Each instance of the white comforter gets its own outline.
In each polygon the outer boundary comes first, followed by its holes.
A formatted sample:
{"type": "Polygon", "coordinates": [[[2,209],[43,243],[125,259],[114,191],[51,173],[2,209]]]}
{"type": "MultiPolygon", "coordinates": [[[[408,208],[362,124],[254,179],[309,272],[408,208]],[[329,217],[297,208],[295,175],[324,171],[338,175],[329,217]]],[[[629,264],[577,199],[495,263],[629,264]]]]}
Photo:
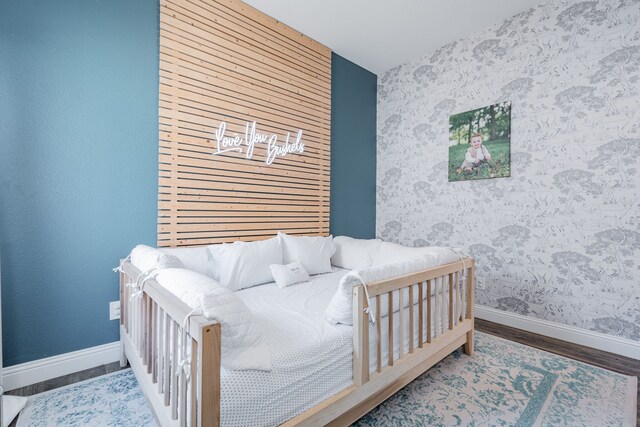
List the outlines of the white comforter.
{"type": "Polygon", "coordinates": [[[351,326],[330,325],[324,318],[324,311],[335,292],[342,276],[346,274],[347,270],[334,269],[333,273],[314,276],[310,283],[295,285],[282,289],[273,284],[262,285],[236,292],[263,326],[267,341],[272,350],[272,372],[221,370],[221,406],[222,426],[275,426],[284,422],[352,384],[352,343],[351,326]]]}

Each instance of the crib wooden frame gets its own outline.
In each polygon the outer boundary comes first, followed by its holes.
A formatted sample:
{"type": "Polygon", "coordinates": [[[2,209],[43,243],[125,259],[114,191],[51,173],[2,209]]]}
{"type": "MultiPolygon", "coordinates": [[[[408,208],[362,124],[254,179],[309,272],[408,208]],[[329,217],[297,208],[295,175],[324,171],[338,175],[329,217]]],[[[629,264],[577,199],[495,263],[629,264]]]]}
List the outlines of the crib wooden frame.
{"type": "MultiPolygon", "coordinates": [[[[366,309],[368,302],[363,285],[354,287],[353,310],[353,350],[354,380],[351,386],[286,422],[282,426],[345,426],[351,424],[462,345],[467,355],[473,355],[474,323],[474,278],[475,268],[473,259],[465,258],[459,261],[418,272],[366,285],[371,304],[375,305],[376,323],[371,325],[366,309]],[[391,310],[394,298],[398,298],[400,307],[411,307],[400,310],[399,336],[394,337],[393,315],[388,322],[388,328],[381,328],[380,316],[381,298],[384,294],[391,310]],[[391,351],[385,366],[381,359],[382,335],[389,337],[389,343],[402,342],[409,336],[408,352],[402,344],[397,359],[391,351]],[[370,335],[374,336],[377,364],[373,370],[369,363],[370,335]],[[466,277],[466,288],[460,287],[460,276],[466,277]],[[404,316],[409,316],[408,331],[404,330],[404,316]]],[[[200,316],[191,316],[184,332],[182,323],[191,310],[186,304],[152,280],[146,280],[142,293],[132,298],[135,289],[126,285],[138,279],[140,271],[129,262],[124,261],[120,277],[121,318],[120,323],[121,349],[121,365],[125,366],[128,361],[161,426],[220,426],[220,395],[221,325],[200,316]],[[192,357],[190,365],[179,366],[177,336],[188,336],[192,357]],[[189,374],[175,375],[186,370],[189,374]]]]}

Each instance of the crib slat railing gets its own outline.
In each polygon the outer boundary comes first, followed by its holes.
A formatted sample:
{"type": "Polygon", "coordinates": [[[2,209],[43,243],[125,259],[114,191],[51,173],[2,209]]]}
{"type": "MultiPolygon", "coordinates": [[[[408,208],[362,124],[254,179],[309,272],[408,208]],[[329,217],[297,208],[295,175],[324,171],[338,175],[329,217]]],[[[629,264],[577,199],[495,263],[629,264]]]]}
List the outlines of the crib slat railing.
{"type": "Polygon", "coordinates": [[[219,324],[198,315],[192,315],[184,327],[182,323],[192,309],[151,279],[145,282],[142,294],[132,298],[136,290],[125,285],[141,273],[131,264],[127,262],[122,264],[124,272],[121,276],[121,306],[124,310],[121,321],[121,334],[127,357],[132,366],[145,395],[156,394],[150,401],[163,426],[220,426],[220,384],[221,328],[219,324]],[[190,356],[184,351],[190,349],[190,356]]]}
{"type": "MultiPolygon", "coordinates": [[[[452,334],[457,327],[462,325],[468,329],[473,317],[473,262],[470,258],[464,260],[395,279],[368,284],[367,289],[371,302],[375,307],[375,338],[376,366],[373,375],[379,375],[391,368],[398,362],[428,349],[431,345],[452,334]],[[405,309],[409,312],[407,326],[404,313],[405,309]],[[416,285],[418,301],[414,299],[416,285]],[[388,341],[388,349],[382,344],[388,341]],[[383,321],[389,327],[383,328],[383,321]]],[[[369,345],[369,318],[364,309],[368,306],[364,286],[354,286],[354,384],[360,385],[370,380],[368,351],[369,345]]],[[[473,339],[472,330],[467,333],[467,337],[473,339]]]]}
{"type": "MultiPolygon", "coordinates": [[[[375,296],[376,304],[376,328],[377,336],[381,336],[381,308],[380,295],[375,296]]],[[[377,364],[376,371],[381,373],[382,367],[382,345],[381,340],[377,340],[376,347],[376,358],[377,364]]]]}
{"type": "Polygon", "coordinates": [[[418,347],[423,349],[424,343],[423,337],[424,335],[423,326],[424,310],[424,306],[423,299],[424,301],[423,292],[423,288],[421,282],[416,286],[418,286],[418,311],[419,315],[418,320],[418,347]]]}
{"type": "Polygon", "coordinates": [[[412,354],[414,353],[414,303],[413,292],[414,288],[412,284],[409,288],[409,298],[408,302],[409,306],[409,353],[412,354]]]}
{"type": "Polygon", "coordinates": [[[453,297],[453,273],[449,273],[449,330],[452,331],[453,329],[453,297]]]}
{"type": "Polygon", "coordinates": [[[427,292],[426,296],[427,306],[427,319],[426,332],[427,336],[426,340],[429,345],[432,341],[431,334],[432,336],[432,318],[433,318],[431,298],[432,294],[432,280],[427,280],[427,292]]]}
{"type": "Polygon", "coordinates": [[[405,321],[404,323],[405,318],[404,314],[405,312],[404,297],[405,293],[403,289],[398,292],[398,298],[400,310],[399,313],[399,332],[398,336],[399,348],[399,354],[398,359],[402,359],[404,355],[405,330],[405,321]]]}
{"type": "Polygon", "coordinates": [[[369,363],[369,315],[364,308],[369,306],[366,300],[366,295],[362,286],[355,286],[353,292],[353,350],[353,372],[355,385],[361,385],[369,381],[370,376],[369,363]]]}
{"type": "Polygon", "coordinates": [[[163,390],[164,398],[163,403],[167,408],[170,404],[171,377],[172,377],[171,362],[172,358],[170,357],[172,345],[172,322],[168,315],[164,313],[165,334],[164,335],[164,352],[165,356],[163,357],[164,361],[163,376],[163,390]]]}

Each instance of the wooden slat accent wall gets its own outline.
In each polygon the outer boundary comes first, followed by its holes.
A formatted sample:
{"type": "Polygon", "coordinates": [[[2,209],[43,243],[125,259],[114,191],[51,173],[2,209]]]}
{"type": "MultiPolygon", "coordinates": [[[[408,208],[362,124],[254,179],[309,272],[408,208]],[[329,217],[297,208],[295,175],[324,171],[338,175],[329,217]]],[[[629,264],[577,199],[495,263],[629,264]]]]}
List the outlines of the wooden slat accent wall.
{"type": "Polygon", "coordinates": [[[280,230],[293,235],[327,235],[329,231],[331,87],[331,51],[326,47],[238,0],[160,0],[159,188],[158,246],[191,246],[242,240],[257,240],[271,237],[280,230]],[[299,129],[303,131],[304,153],[278,157],[271,166],[265,163],[266,144],[256,144],[254,157],[248,160],[243,152],[213,156],[216,149],[215,133],[222,121],[227,122],[227,134],[244,135],[246,123],[256,121],[259,133],[277,134],[280,145],[289,132],[293,141],[299,129]]]}

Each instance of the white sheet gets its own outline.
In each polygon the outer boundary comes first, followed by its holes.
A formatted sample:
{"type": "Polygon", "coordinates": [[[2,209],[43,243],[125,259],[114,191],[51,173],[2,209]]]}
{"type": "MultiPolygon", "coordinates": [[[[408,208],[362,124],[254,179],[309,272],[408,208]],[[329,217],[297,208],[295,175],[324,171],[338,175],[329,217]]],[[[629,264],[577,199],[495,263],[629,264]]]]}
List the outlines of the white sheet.
{"type": "MultiPolygon", "coordinates": [[[[311,282],[295,285],[282,289],[274,283],[255,287],[236,292],[263,325],[268,343],[272,350],[273,368],[272,372],[221,370],[221,417],[223,426],[276,426],[312,407],[352,384],[353,379],[352,356],[352,326],[329,324],[324,317],[324,312],[335,293],[341,278],[349,271],[335,268],[333,273],[313,276],[311,282]]],[[[370,368],[372,372],[376,369],[376,326],[370,323],[370,368]]],[[[399,310],[394,315],[394,354],[397,359],[399,352],[399,310]]],[[[448,309],[448,285],[444,294],[438,291],[438,311],[448,309]]],[[[382,344],[382,367],[388,364],[388,341],[384,332],[382,344]]],[[[404,349],[408,352],[408,329],[409,315],[407,307],[404,311],[405,326],[404,349]]],[[[416,289],[414,319],[416,335],[414,343],[417,348],[418,294],[416,289]]],[[[388,331],[388,317],[381,320],[382,331],[388,331]]],[[[432,296],[432,308],[436,309],[435,296],[432,296]]],[[[436,326],[434,322],[432,329],[432,335],[436,326]]]]}
{"type": "Polygon", "coordinates": [[[254,287],[236,292],[263,325],[267,341],[272,350],[272,372],[221,370],[221,418],[223,426],[276,426],[286,421],[352,384],[352,338],[350,326],[331,325],[324,318],[324,311],[337,288],[340,278],[349,271],[335,268],[333,273],[314,276],[309,283],[294,285],[281,289],[274,283],[254,287]]]}

